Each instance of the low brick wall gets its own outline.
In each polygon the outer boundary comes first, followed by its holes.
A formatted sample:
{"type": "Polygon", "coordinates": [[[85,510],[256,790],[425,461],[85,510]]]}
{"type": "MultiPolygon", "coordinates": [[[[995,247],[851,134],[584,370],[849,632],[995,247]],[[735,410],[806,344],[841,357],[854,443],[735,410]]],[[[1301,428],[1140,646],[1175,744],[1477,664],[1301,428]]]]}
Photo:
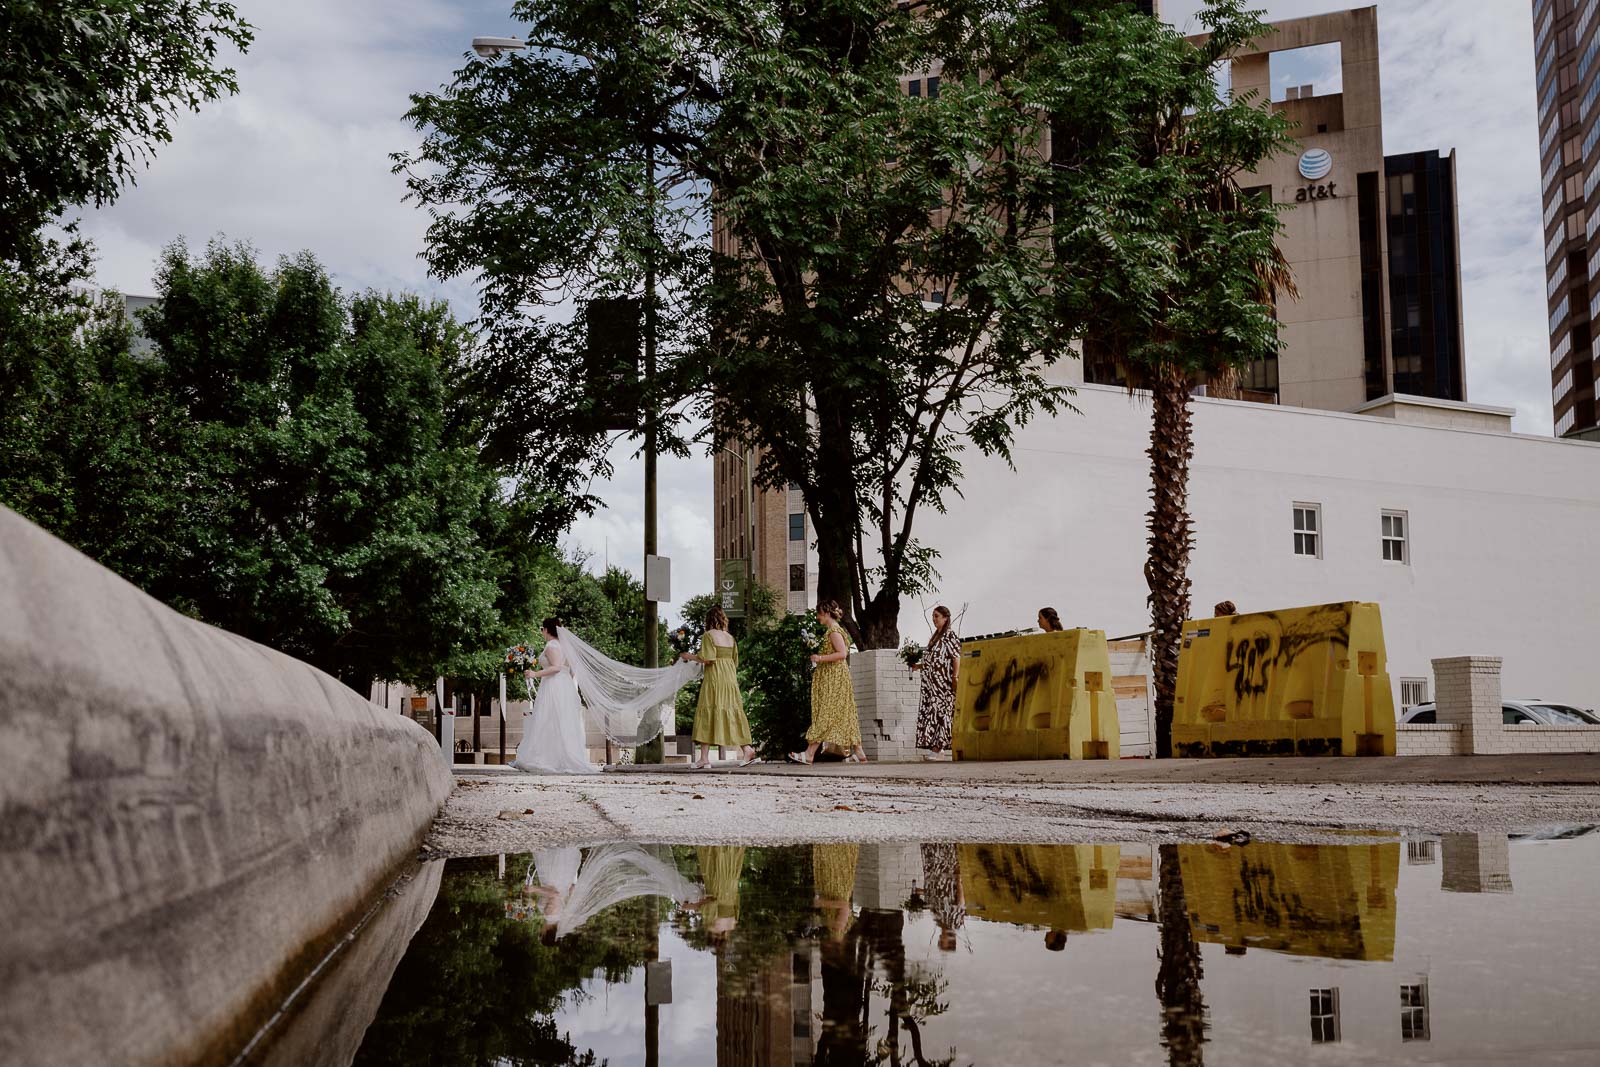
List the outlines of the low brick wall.
{"type": "Polygon", "coordinates": [[[414,853],[451,787],[452,776],[433,737],[413,721],[380,708],[319,670],[243,638],[179,615],[12,512],[0,508],[0,724],[0,915],[0,1064],[116,1064],[227,1063],[414,853]]]}
{"type": "Polygon", "coordinates": [[[920,691],[920,679],[916,672],[910,671],[895,649],[876,649],[856,652],[849,657],[853,688],[865,751],[870,760],[892,762],[919,759],[916,743],[916,722],[920,691]]]}
{"type": "Polygon", "coordinates": [[[1461,755],[1462,736],[1461,727],[1453,724],[1396,724],[1396,756],[1434,755],[1461,755]]]}
{"type": "Polygon", "coordinates": [[[1600,752],[1600,726],[1554,726],[1527,724],[1502,725],[1500,751],[1508,753],[1548,753],[1557,752],[1590,753],[1600,752]]]}

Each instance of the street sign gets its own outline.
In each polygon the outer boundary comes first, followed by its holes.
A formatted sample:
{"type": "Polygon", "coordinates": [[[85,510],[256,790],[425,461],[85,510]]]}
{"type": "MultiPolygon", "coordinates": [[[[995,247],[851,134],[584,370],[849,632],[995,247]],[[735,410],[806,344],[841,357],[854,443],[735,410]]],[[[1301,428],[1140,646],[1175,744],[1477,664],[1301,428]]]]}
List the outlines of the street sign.
{"type": "Polygon", "coordinates": [[[718,581],[719,603],[723,610],[730,618],[743,617],[746,613],[749,571],[748,561],[742,558],[721,560],[718,581]]]}
{"type": "Polygon", "coordinates": [[[671,591],[670,578],[671,562],[669,557],[654,555],[647,555],[645,561],[645,599],[650,602],[663,603],[671,603],[671,591]]]}

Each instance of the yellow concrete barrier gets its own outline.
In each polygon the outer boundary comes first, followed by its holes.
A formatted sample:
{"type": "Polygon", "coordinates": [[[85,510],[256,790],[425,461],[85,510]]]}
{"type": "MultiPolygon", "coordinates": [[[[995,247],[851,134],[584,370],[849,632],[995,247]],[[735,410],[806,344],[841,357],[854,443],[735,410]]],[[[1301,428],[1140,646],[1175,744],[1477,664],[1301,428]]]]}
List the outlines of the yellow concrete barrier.
{"type": "Polygon", "coordinates": [[[1076,629],[1051,633],[1037,633],[964,642],[952,737],[952,752],[956,760],[1081,759],[1119,759],[1120,737],[1107,645],[1104,631],[1076,629]]]}
{"type": "Polygon", "coordinates": [[[1115,915],[1117,873],[1120,857],[1120,846],[988,844],[957,846],[966,913],[986,920],[1077,932],[1112,928],[1115,915]]]}
{"type": "Polygon", "coordinates": [[[1178,756],[1333,755],[1395,755],[1395,715],[1379,609],[1377,604],[1348,602],[1185,622],[1181,641],[1174,712],[1173,749],[1178,756]]]}
{"type": "Polygon", "coordinates": [[[1260,948],[1297,955],[1350,960],[1392,960],[1394,951],[1400,844],[1390,843],[1361,846],[1328,846],[1255,843],[1246,846],[1180,845],[1177,850],[1193,937],[1198,941],[1223,944],[1235,948],[1260,948]]]}

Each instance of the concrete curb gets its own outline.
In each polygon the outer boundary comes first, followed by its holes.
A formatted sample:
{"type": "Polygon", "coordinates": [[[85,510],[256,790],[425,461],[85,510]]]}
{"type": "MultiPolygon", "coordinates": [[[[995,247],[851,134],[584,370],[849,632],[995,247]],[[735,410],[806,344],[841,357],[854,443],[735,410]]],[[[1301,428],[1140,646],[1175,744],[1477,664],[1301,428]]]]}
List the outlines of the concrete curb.
{"type": "Polygon", "coordinates": [[[0,915],[0,1063],[227,1063],[417,850],[454,779],[432,738],[414,723],[376,707],[324,673],[271,649],[179,615],[20,517],[0,507],[0,728],[0,915]]]}

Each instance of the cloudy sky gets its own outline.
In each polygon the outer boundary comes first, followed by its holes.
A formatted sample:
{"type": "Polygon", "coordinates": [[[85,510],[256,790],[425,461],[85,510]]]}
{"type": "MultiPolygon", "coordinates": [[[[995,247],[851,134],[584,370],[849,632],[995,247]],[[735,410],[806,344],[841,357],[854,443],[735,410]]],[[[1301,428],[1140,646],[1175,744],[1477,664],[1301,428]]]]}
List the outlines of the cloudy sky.
{"type": "MultiPolygon", "coordinates": [[[[516,33],[503,0],[239,0],[257,36],[250,55],[231,60],[240,72],[240,94],[183,120],[149,172],[111,208],[89,216],[85,227],[100,247],[100,284],[130,293],[150,293],[153,262],[161,246],[182,235],[195,247],[216,235],[250,241],[269,259],[306,248],[315,252],[345,289],[411,290],[444,297],[466,318],[476,310],[471,284],[431,280],[418,256],[426,223],[423,214],[403,202],[403,184],[389,173],[388,154],[414,145],[417,136],[401,121],[410,92],[438,87],[462,61],[472,35],[516,33]]],[[[1386,152],[1457,149],[1468,387],[1471,400],[1517,408],[1516,429],[1549,434],[1552,422],[1542,267],[1531,18],[1524,0],[1378,0],[1386,152]]],[[[711,589],[712,550],[710,460],[662,461],[660,550],[673,558],[675,599],[711,589]]],[[[642,568],[642,470],[625,445],[617,450],[617,478],[596,488],[608,506],[570,531],[570,544],[639,572],[642,568]]],[[[1336,0],[1263,0],[1270,20],[1350,7],[1336,0]]],[[[1162,0],[1166,16],[1180,27],[1190,24],[1201,0],[1162,0]]]]}

